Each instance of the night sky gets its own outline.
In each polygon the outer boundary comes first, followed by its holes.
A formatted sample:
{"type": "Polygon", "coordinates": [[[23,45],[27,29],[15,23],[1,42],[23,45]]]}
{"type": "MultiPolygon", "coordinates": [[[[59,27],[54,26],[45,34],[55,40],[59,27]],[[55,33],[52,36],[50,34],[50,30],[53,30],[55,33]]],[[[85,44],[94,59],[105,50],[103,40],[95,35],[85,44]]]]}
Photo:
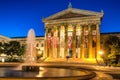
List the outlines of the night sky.
{"type": "Polygon", "coordinates": [[[0,0],[0,35],[2,35],[8,37],[26,37],[29,29],[32,28],[35,30],[36,36],[44,36],[44,25],[42,21],[42,18],[45,18],[58,12],[68,8],[69,1],[70,3],[71,1],[73,8],[75,8],[99,12],[102,10],[104,11],[104,14],[103,19],[101,25],[101,33],[114,32],[120,32],[120,0],[0,0]]]}

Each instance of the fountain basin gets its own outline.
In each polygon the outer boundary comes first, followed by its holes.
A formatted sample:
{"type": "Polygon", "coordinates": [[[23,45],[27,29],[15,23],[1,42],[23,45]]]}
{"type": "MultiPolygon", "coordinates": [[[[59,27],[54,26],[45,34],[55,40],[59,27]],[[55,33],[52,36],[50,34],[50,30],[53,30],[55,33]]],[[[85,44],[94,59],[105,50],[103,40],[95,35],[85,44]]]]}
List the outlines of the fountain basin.
{"type": "MultiPolygon", "coordinates": [[[[37,71],[38,72],[34,71],[36,72],[30,71],[25,71],[16,69],[18,68],[12,67],[0,67],[0,71],[3,73],[0,73],[0,80],[2,79],[3,80],[22,80],[20,79],[25,80],[27,79],[34,80],[38,79],[43,80],[68,80],[66,79],[73,80],[84,80],[82,79],[88,80],[94,77],[95,77],[95,73],[87,70],[79,69],[74,68],[76,69],[72,68],[74,67],[71,68],[67,67],[69,68],[64,67],[60,67],[60,68],[53,66],[55,67],[40,67],[39,65],[39,72],[37,71]]],[[[30,66],[29,64],[28,68],[30,66]]]]}

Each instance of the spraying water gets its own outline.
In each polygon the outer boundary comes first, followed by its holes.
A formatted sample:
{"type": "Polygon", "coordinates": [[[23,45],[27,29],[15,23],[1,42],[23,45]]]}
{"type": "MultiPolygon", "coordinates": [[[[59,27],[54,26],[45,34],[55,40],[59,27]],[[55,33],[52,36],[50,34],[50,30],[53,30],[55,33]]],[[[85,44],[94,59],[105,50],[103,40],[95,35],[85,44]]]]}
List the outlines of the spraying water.
{"type": "Polygon", "coordinates": [[[26,58],[25,63],[35,63],[36,61],[36,54],[35,41],[35,33],[33,29],[30,29],[27,36],[26,46],[26,50],[25,57],[26,58]]]}

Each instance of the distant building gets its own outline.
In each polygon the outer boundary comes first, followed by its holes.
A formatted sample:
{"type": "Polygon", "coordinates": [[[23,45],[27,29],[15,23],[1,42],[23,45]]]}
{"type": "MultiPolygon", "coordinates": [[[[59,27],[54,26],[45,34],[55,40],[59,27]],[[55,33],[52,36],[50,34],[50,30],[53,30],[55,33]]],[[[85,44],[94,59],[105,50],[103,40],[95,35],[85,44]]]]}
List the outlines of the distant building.
{"type": "MultiPolygon", "coordinates": [[[[25,45],[26,43],[27,38],[25,37],[13,37],[9,38],[2,35],[0,35],[0,42],[5,43],[9,42],[10,41],[16,41],[20,42],[20,43],[25,45]]],[[[36,39],[35,47],[36,47],[38,54],[41,54],[42,53],[43,55],[44,51],[44,37],[37,36],[36,39]]]]}
{"type": "Polygon", "coordinates": [[[11,41],[11,38],[6,37],[2,35],[0,35],[0,42],[2,42],[2,43],[11,41]]]}

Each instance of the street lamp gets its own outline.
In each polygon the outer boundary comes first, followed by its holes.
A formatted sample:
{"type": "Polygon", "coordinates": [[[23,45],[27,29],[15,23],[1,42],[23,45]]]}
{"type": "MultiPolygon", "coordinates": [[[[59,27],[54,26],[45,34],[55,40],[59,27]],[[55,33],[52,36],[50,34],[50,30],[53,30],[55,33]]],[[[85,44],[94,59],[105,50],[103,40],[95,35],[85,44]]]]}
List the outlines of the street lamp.
{"type": "Polygon", "coordinates": [[[99,54],[102,55],[103,55],[103,51],[99,51],[99,54]]]}
{"type": "Polygon", "coordinates": [[[101,58],[103,58],[103,51],[99,51],[100,57],[101,58]]]}
{"type": "Polygon", "coordinates": [[[5,62],[5,60],[6,54],[3,53],[1,54],[2,60],[0,61],[5,62]]]}
{"type": "Polygon", "coordinates": [[[5,60],[6,59],[2,58],[2,62],[5,62],[5,60]]]}
{"type": "Polygon", "coordinates": [[[100,56],[101,60],[101,65],[105,65],[103,58],[103,51],[99,51],[100,56]]]}

